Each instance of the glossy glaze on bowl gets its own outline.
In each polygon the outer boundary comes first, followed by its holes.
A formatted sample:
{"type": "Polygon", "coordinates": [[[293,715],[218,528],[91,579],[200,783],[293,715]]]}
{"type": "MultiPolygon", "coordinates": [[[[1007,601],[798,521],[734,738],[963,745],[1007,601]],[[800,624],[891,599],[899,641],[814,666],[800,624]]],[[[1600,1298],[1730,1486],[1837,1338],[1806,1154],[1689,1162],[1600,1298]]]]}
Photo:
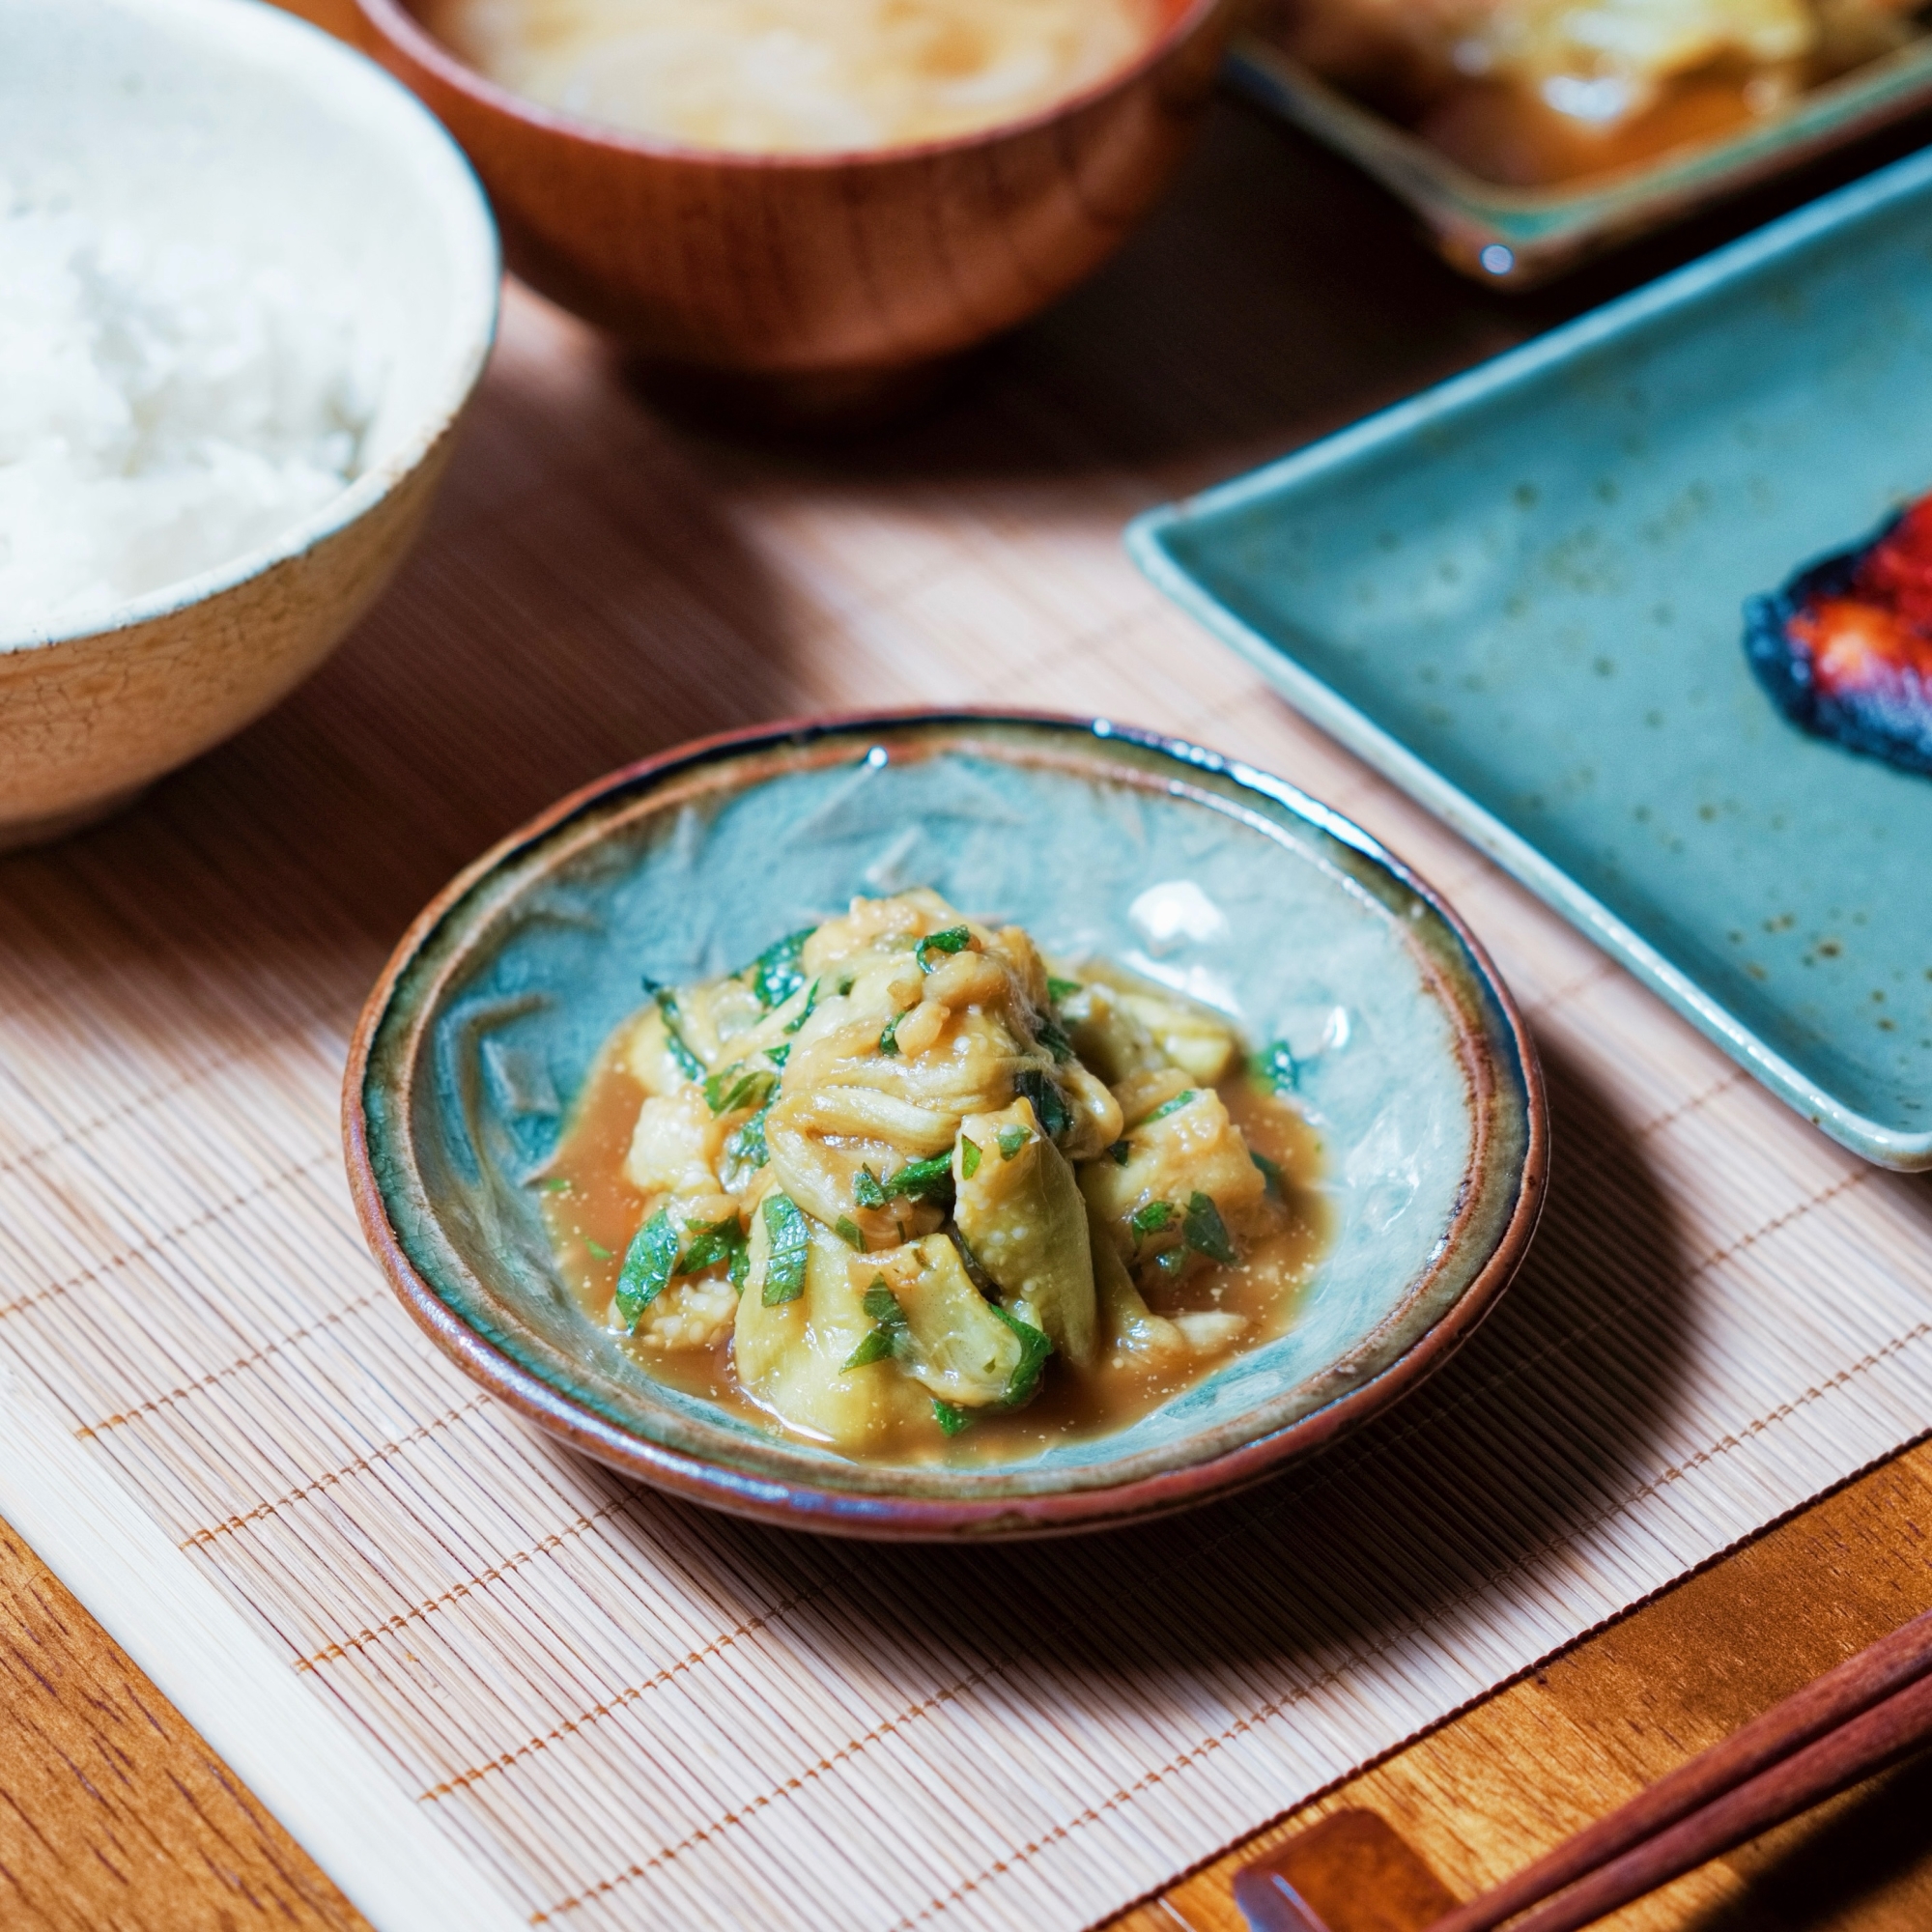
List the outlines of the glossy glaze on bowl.
{"type": "Polygon", "coordinates": [[[406,937],[363,1014],[344,1091],[350,1178],[372,1247],[415,1318],[464,1368],[544,1427],[620,1469],[719,1507],[805,1527],[871,1536],[1037,1533],[1109,1523],[1180,1507],[1255,1478],[1380,1407],[1452,1351],[1501,1292],[1527,1243],[1541,1201],[1546,1131],[1536,1057],[1504,990],[1454,917],[1356,830],[1277,781],[1186,747],[1069,721],[922,716],[780,727],[667,753],[566,801],[456,880],[406,937]],[[532,1189],[602,1039],[640,1001],[639,975],[675,983],[736,966],[771,940],[850,898],[917,883],[1026,924],[1053,949],[1101,952],[1230,1000],[1253,1032],[1289,1037],[1303,1065],[1299,1097],[1327,1138],[1336,1241],[1290,1334],[1229,1364],[1129,1429],[1011,1464],[867,1464],[754,1426],[662,1384],[582,1314],[556,1275],[532,1189]],[[1132,907],[1151,885],[1185,879],[1216,909],[1200,938],[1156,943],[1132,907]]]}
{"type": "Polygon", "coordinates": [[[0,0],[0,176],[66,190],[104,218],[226,249],[354,291],[387,368],[383,399],[366,438],[361,469],[340,495],[266,546],[120,606],[110,623],[74,634],[18,627],[0,611],[0,847],[72,829],[250,722],[313,670],[383,587],[415,537],[449,454],[451,432],[482,369],[494,332],[499,269],[490,215],[466,161],[422,107],[365,59],[274,8],[237,0],[0,0]]]}
{"type": "Polygon", "coordinates": [[[924,146],[872,153],[763,156],[689,150],[562,117],[520,99],[459,63],[398,0],[357,0],[369,48],[422,97],[463,143],[489,187],[513,269],[547,296],[622,337],[648,359],[698,368],[803,378],[892,373],[955,353],[1026,318],[1084,278],[1121,242],[1173,169],[1208,98],[1235,10],[1234,0],[1167,0],[1169,25],[1143,58],[1095,88],[1026,122],[924,146]]]}

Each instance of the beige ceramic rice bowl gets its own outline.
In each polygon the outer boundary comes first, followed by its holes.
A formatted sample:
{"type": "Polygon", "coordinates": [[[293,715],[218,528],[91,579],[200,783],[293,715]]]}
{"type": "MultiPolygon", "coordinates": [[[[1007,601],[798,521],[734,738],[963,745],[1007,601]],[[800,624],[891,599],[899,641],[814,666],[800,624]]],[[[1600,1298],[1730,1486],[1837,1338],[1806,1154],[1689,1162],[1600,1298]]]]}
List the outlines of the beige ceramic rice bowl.
{"type": "Polygon", "coordinates": [[[0,847],[55,836],[101,814],[264,712],[319,665],[384,585],[419,529],[494,334],[499,270],[494,224],[468,163],[426,110],[360,55],[257,0],[0,0],[0,281],[12,283],[0,336],[0,847]]]}

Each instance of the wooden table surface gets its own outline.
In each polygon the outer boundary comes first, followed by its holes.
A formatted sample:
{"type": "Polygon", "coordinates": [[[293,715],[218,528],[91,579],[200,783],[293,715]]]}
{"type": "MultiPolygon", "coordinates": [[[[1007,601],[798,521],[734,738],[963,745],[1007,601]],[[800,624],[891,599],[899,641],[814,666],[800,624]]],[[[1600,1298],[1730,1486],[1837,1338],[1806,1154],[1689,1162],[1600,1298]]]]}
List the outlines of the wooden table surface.
{"type": "MultiPolygon", "coordinates": [[[[1529,298],[1510,300],[1457,280],[1413,243],[1400,211],[1335,160],[1232,106],[1218,110],[1197,157],[1151,225],[1089,291],[986,357],[945,409],[954,422],[1028,408],[1041,369],[1079,355],[1093,412],[1065,433],[1184,490],[1310,439],[1633,285],[1927,135],[1919,127],[1529,298]],[[1221,345],[1214,383],[1136,393],[1137,347],[1178,335],[1221,345]],[[1247,320],[1235,370],[1226,363],[1230,305],[1247,320]]],[[[1631,1614],[1117,1921],[1122,1932],[1236,1932],[1229,1877],[1246,1857],[1336,1805],[1367,1804],[1391,1819],[1459,1893],[1477,1889],[1932,1601],[1932,1447],[1910,1450],[1631,1614]]],[[[23,1928],[362,1927],[360,1916],[25,1546],[0,1523],[0,1926],[23,1928]]],[[[1918,1762],[1691,1878],[1612,1921],[1624,1927],[1875,1931],[1932,1926],[1932,1763],[1918,1762]]],[[[840,455],[846,469],[891,476],[924,429],[918,425],[840,455]]],[[[730,462],[753,488],[760,463],[796,460],[738,446],[730,462]]],[[[330,22],[336,0],[314,0],[302,10],[330,22]]]]}

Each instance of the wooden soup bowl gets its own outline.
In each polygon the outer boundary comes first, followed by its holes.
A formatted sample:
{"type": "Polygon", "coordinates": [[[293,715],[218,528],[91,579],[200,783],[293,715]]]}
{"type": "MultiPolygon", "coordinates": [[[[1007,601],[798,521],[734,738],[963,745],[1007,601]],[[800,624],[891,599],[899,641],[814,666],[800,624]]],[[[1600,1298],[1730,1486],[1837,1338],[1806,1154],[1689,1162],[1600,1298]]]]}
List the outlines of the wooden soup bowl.
{"type": "Polygon", "coordinates": [[[461,63],[400,0],[357,0],[365,46],[427,101],[469,155],[494,202],[510,266],[538,291],[620,337],[647,361],[684,372],[748,378],[776,402],[833,411],[880,391],[918,386],[915,373],[1033,315],[1093,271],[1122,242],[1173,172],[1207,102],[1238,0],[1163,0],[1165,24],[1139,60],[1100,84],[1023,121],[931,144],[859,153],[765,156],[690,149],[573,120],[517,97],[461,63]]]}

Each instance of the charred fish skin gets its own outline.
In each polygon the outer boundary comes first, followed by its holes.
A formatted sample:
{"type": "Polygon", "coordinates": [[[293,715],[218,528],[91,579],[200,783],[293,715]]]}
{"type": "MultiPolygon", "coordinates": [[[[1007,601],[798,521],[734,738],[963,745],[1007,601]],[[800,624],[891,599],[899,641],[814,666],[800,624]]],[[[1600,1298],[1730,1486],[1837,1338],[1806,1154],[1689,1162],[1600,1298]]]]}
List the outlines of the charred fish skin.
{"type": "Polygon", "coordinates": [[[1793,724],[1846,750],[1919,775],[1932,776],[1932,497],[1889,519],[1862,543],[1806,565],[1776,591],[1752,597],[1745,603],[1745,650],[1751,669],[1773,701],[1793,724]]]}

